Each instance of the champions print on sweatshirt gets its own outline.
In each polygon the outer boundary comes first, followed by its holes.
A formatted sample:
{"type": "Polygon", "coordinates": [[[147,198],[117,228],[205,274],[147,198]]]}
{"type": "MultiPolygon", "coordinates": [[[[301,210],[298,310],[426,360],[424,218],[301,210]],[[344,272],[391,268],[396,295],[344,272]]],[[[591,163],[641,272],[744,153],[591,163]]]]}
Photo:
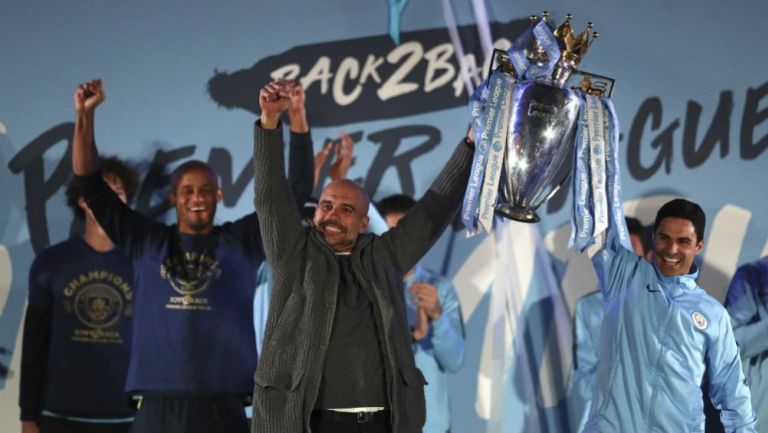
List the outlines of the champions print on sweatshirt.
{"type": "Polygon", "coordinates": [[[123,343],[123,337],[119,329],[115,327],[122,317],[130,317],[132,313],[132,290],[130,284],[121,276],[102,269],[79,274],[70,280],[64,289],[62,299],[64,311],[70,314],[74,314],[79,323],[72,328],[71,340],[75,341],[99,343],[123,343]]]}

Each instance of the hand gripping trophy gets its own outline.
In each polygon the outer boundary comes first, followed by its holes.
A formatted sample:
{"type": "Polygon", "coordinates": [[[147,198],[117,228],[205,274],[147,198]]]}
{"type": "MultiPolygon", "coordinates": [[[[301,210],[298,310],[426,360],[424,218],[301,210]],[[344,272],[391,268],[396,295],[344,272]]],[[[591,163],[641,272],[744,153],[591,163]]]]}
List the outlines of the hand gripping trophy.
{"type": "MultiPolygon", "coordinates": [[[[472,170],[462,210],[462,220],[472,234],[491,229],[494,214],[524,222],[538,222],[537,208],[554,194],[571,173],[566,162],[574,153],[575,143],[594,138],[604,146],[595,152],[609,153],[605,143],[612,140],[607,135],[616,131],[615,117],[608,98],[613,87],[613,79],[577,70],[591,44],[598,36],[590,22],[580,34],[573,33],[571,14],[556,30],[551,26],[548,12],[544,12],[541,17],[531,16],[531,27],[516,39],[508,51],[494,50],[488,78],[473,94],[470,103],[476,147],[472,170]],[[590,102],[599,105],[600,118],[588,109],[590,102]],[[587,127],[590,120],[599,121],[595,131],[587,127]],[[589,137],[590,131],[602,137],[589,137]]],[[[606,172],[604,159],[603,164],[594,170],[606,172]]]]}

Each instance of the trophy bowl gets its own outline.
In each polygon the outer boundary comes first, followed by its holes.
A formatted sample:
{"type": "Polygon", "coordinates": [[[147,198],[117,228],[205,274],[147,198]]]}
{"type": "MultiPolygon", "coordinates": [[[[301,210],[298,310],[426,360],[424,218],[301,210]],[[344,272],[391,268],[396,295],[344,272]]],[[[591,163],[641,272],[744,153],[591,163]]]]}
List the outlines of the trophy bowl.
{"type": "Polygon", "coordinates": [[[536,212],[537,208],[557,191],[568,175],[556,177],[563,163],[573,160],[574,138],[581,100],[574,91],[566,87],[562,88],[534,81],[516,83],[510,114],[509,125],[499,187],[499,203],[495,208],[496,214],[521,222],[538,222],[540,219],[536,212]]]}

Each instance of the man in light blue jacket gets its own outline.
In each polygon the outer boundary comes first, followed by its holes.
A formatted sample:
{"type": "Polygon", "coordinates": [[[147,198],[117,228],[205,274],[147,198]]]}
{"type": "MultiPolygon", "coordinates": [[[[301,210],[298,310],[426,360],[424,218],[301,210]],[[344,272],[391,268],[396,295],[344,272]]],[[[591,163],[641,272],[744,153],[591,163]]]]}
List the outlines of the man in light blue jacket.
{"type": "Polygon", "coordinates": [[[705,216],[700,206],[685,199],[670,200],[658,210],[653,227],[653,261],[647,261],[631,251],[623,211],[618,152],[619,128],[616,114],[610,99],[586,93],[580,110],[571,188],[573,195],[571,218],[572,230],[571,242],[581,251],[589,251],[605,301],[605,316],[600,338],[592,406],[584,431],[588,433],[692,433],[705,431],[705,417],[701,386],[705,379],[709,386],[709,398],[720,413],[721,421],[727,433],[756,433],[755,418],[729,317],[724,307],[696,284],[698,270],[693,260],[704,248],[705,216]]]}
{"type": "Polygon", "coordinates": [[[693,258],[702,251],[705,217],[701,207],[687,200],[677,199],[667,203],[658,211],[654,226],[654,261],[649,262],[639,257],[621,242],[626,229],[612,223],[590,251],[606,303],[604,325],[601,336],[592,408],[584,432],[633,432],[703,432],[704,417],[700,387],[706,371],[710,385],[710,397],[715,407],[721,411],[721,420],[727,432],[755,432],[755,416],[751,406],[749,389],[746,385],[729,317],[723,306],[695,284],[698,272],[693,258]]]}
{"type": "Polygon", "coordinates": [[[768,431],[768,255],[759,260],[739,267],[732,280],[727,294],[726,307],[731,317],[735,336],[738,343],[743,363],[743,368],[752,392],[752,401],[757,417],[757,424],[760,431],[768,431]]]}

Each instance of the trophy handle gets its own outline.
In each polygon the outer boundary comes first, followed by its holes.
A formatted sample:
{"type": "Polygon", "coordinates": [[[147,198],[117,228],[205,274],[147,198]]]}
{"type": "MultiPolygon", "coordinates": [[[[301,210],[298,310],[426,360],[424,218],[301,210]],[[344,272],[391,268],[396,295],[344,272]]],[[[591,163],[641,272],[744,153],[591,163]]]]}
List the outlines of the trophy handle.
{"type": "MultiPolygon", "coordinates": [[[[573,70],[567,82],[565,87],[569,87],[575,90],[581,90],[586,93],[588,92],[609,98],[612,96],[616,81],[613,78],[577,69],[573,70]],[[589,87],[585,88],[585,83],[589,87]]],[[[489,63],[486,77],[490,77],[495,69],[499,68],[516,78],[516,72],[506,51],[497,48],[493,50],[489,63]]]]}
{"type": "Polygon", "coordinates": [[[490,77],[495,69],[500,68],[505,72],[510,73],[514,77],[516,77],[515,69],[514,68],[507,52],[503,50],[499,49],[494,49],[491,58],[489,62],[488,71],[486,77],[490,77]]]}
{"type": "Polygon", "coordinates": [[[580,70],[574,70],[566,85],[584,92],[594,94],[608,98],[611,97],[614,89],[616,80],[612,78],[580,70]]]}

